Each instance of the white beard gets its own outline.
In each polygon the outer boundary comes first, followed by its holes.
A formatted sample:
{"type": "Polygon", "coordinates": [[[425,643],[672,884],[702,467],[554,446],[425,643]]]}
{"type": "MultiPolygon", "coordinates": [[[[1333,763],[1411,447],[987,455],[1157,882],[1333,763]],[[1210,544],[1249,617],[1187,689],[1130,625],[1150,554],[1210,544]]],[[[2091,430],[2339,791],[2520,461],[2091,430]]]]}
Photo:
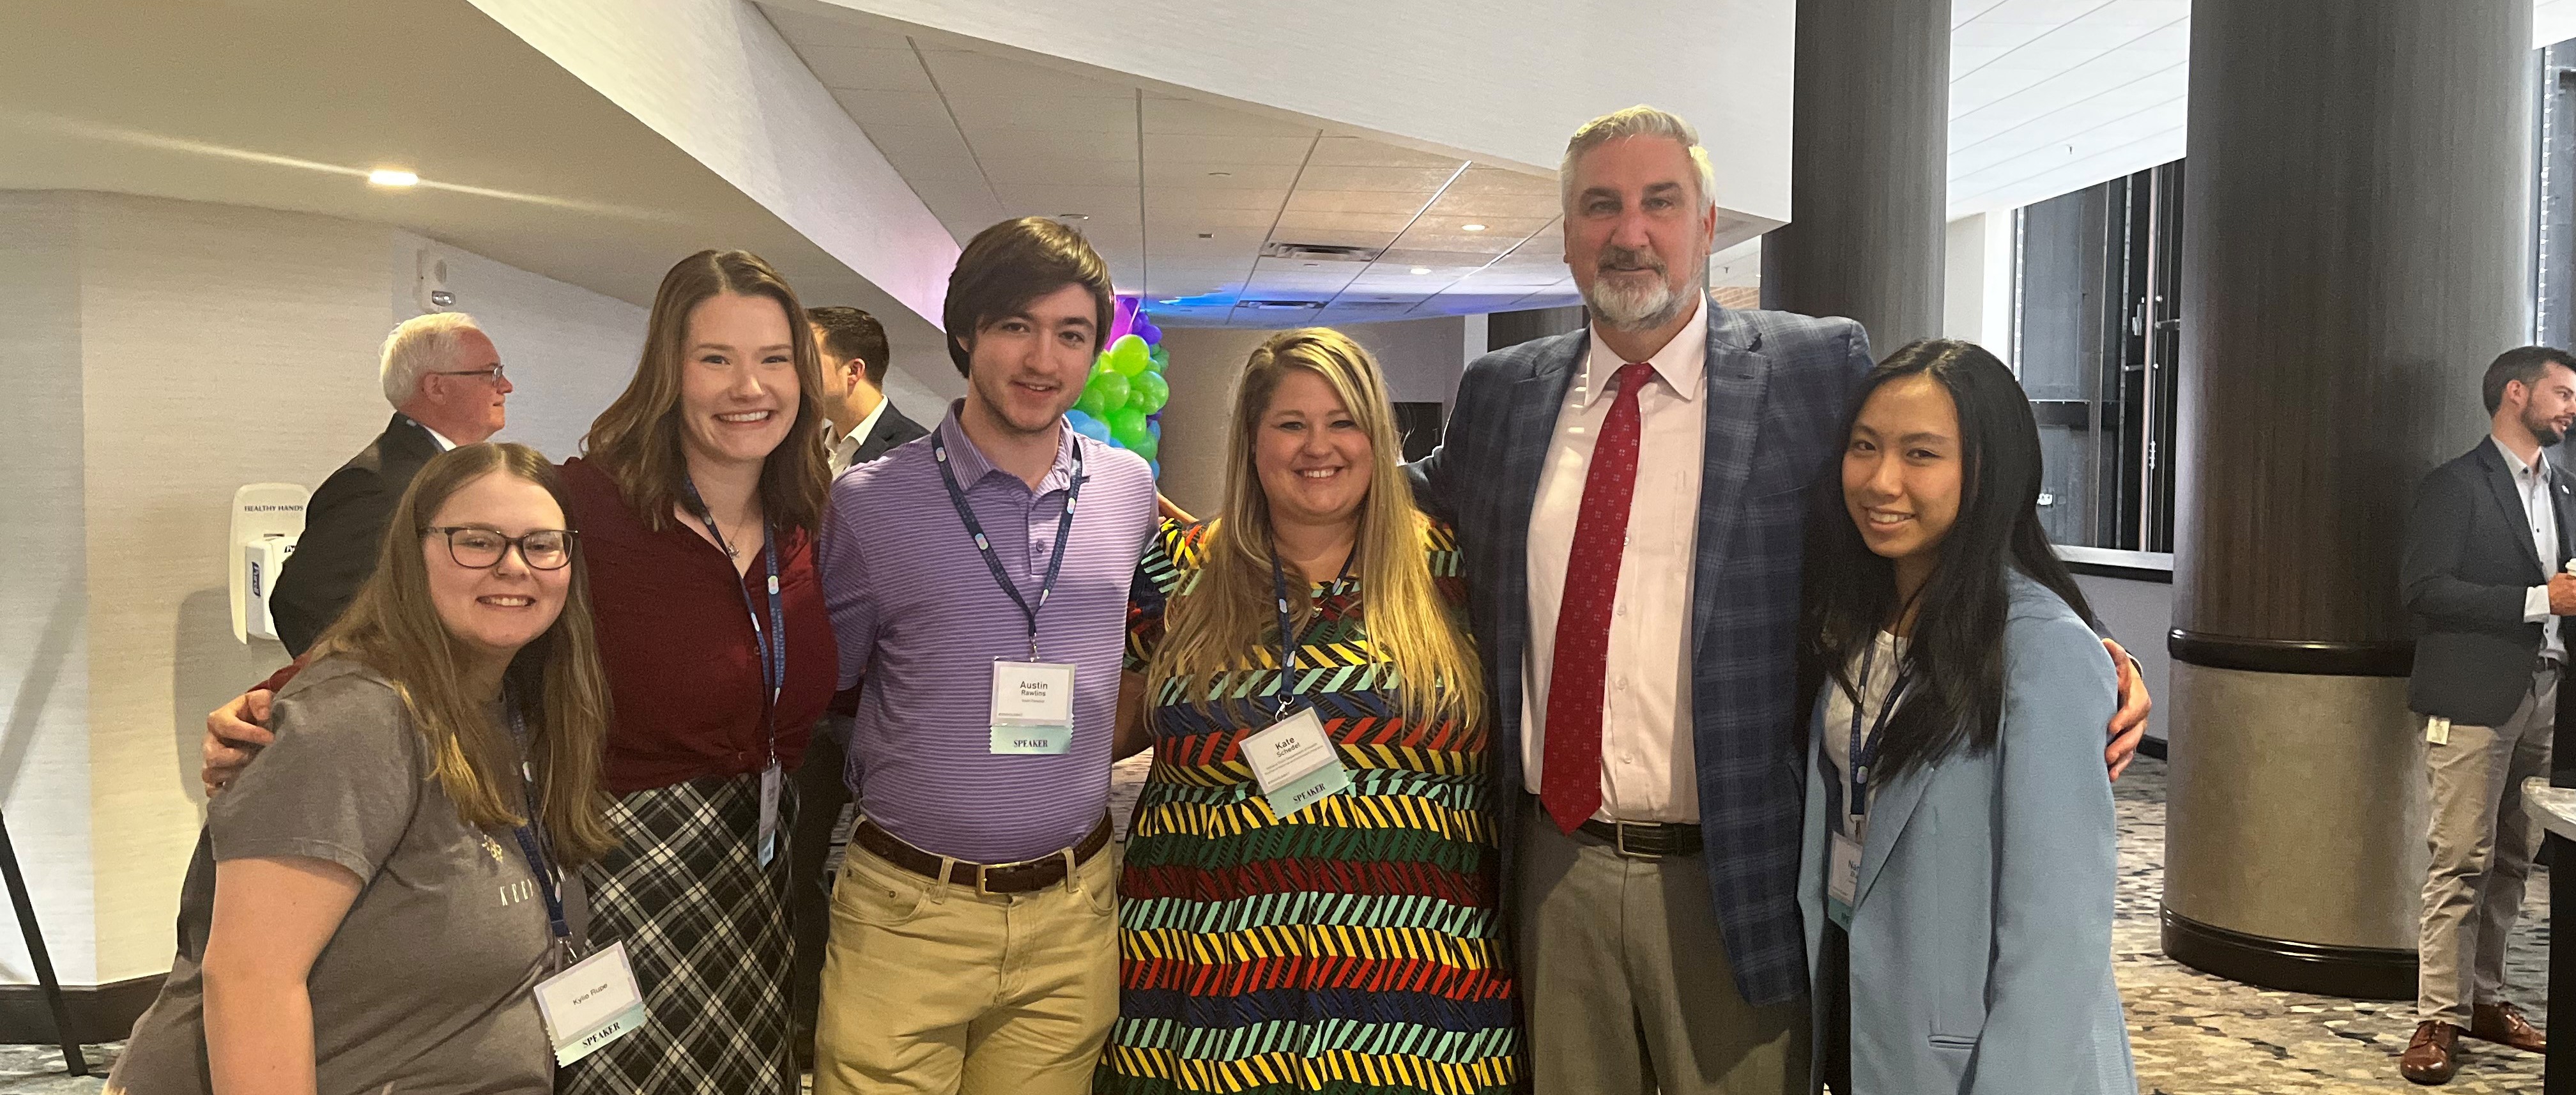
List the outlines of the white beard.
{"type": "Polygon", "coordinates": [[[1679,316],[1692,303],[1689,295],[1675,293],[1663,278],[1654,278],[1647,284],[1631,289],[1618,287],[1608,279],[1597,279],[1584,297],[1596,320],[1607,327],[1622,330],[1652,330],[1663,326],[1679,316]]]}

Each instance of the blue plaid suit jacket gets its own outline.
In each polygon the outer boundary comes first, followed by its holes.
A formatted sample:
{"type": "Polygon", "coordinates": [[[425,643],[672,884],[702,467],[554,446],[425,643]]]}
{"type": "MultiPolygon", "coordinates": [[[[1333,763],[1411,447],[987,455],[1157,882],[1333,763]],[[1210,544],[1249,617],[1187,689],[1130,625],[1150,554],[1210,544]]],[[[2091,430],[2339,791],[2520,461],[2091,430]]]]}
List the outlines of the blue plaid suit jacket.
{"type": "MultiPolygon", "coordinates": [[[[1794,709],[1794,650],[1807,497],[1839,453],[1848,399],[1872,363],[1865,332],[1852,320],[1721,308],[1711,302],[1708,320],[1706,428],[1691,619],[1691,712],[1707,873],[1738,991],[1750,1004],[1776,1004],[1803,997],[1808,979],[1797,891],[1805,779],[1800,712],[1794,709]]],[[[1578,331],[1485,354],[1465,370],[1441,447],[1411,468],[1418,504],[1459,531],[1471,592],[1471,615],[1490,691],[1499,779],[1497,830],[1505,841],[1506,901],[1523,779],[1521,759],[1522,666],[1529,630],[1525,550],[1538,481],[1563,397],[1588,348],[1588,332],[1578,331]]]]}

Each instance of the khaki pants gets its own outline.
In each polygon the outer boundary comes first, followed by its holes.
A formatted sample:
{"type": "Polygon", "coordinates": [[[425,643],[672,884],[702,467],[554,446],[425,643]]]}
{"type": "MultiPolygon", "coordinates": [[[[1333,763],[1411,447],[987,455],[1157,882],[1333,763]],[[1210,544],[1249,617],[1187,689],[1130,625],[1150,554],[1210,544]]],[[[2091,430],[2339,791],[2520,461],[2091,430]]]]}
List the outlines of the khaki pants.
{"type": "Polygon", "coordinates": [[[1749,1006],[1738,993],[1711,901],[1708,878],[1698,855],[1651,860],[1623,858],[1597,837],[1560,832],[1534,800],[1524,801],[1518,856],[1519,972],[1528,1021],[1527,1044],[1535,1095],[1807,1095],[1811,1012],[1805,1000],[1769,1007],[1749,1006]]]}
{"type": "Polygon", "coordinates": [[[2438,1020],[2463,1028],[2470,1026],[2472,1005],[2500,1003],[2509,932],[2519,911],[2541,832],[2524,811],[2521,784],[2526,777],[2549,775],[2559,668],[2548,662],[2535,671],[2530,689],[2511,718],[2497,727],[2452,725],[2445,743],[2425,743],[2431,793],[2428,841],[2431,854],[2419,943],[2419,1020],[2438,1020]]]}
{"type": "Polygon", "coordinates": [[[971,888],[939,883],[887,862],[853,842],[833,892],[832,925],[822,978],[813,1091],[820,1095],[878,1095],[884,1093],[1079,1095],[1087,1090],[1118,1008],[1114,854],[1106,848],[1079,867],[1070,882],[1016,895],[979,895],[971,888]]]}

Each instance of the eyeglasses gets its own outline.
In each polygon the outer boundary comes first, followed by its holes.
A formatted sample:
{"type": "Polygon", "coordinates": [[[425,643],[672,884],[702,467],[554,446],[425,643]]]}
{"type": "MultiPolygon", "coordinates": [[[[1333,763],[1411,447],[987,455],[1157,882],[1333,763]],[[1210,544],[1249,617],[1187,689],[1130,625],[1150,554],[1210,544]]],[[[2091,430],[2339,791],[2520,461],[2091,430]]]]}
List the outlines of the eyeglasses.
{"type": "Polygon", "coordinates": [[[532,569],[548,571],[564,568],[571,560],[575,531],[541,529],[513,538],[491,529],[461,526],[433,526],[422,529],[424,535],[444,535],[451,558],[457,565],[470,569],[487,569],[498,565],[509,549],[516,546],[524,563],[532,569]]]}
{"type": "Polygon", "coordinates": [[[483,377],[488,383],[497,386],[504,381],[504,367],[498,363],[486,369],[462,371],[433,371],[432,375],[483,377]]]}

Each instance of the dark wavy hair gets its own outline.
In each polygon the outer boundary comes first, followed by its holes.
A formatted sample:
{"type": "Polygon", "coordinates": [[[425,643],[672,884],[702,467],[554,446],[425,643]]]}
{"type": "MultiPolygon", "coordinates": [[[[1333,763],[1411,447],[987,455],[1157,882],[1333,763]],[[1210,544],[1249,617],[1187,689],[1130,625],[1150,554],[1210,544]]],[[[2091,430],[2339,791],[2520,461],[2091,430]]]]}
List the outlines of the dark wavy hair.
{"type": "MultiPolygon", "coordinates": [[[[2056,556],[2037,515],[2043,467],[2036,425],[2026,394],[2008,368],[1983,348],[1963,340],[1918,340],[1893,352],[1861,381],[1845,420],[1846,449],[1862,408],[1881,385],[1917,375],[1929,377],[1950,395],[1959,417],[1963,487],[1957,520],[1939,546],[1939,562],[1921,590],[1905,661],[1914,678],[1906,699],[1887,725],[1876,769],[1886,777],[1931,765],[1956,752],[1983,753],[1996,745],[2004,693],[2003,639],[2009,606],[2008,573],[2016,570],[2061,596],[2088,624],[2095,618],[2069,571],[2056,556]]],[[[1803,568],[1804,604],[1799,647],[1799,681],[1807,708],[1827,683],[1857,697],[1851,664],[1899,615],[1892,562],[1869,549],[1847,511],[1837,462],[1812,497],[1803,568]]]]}

